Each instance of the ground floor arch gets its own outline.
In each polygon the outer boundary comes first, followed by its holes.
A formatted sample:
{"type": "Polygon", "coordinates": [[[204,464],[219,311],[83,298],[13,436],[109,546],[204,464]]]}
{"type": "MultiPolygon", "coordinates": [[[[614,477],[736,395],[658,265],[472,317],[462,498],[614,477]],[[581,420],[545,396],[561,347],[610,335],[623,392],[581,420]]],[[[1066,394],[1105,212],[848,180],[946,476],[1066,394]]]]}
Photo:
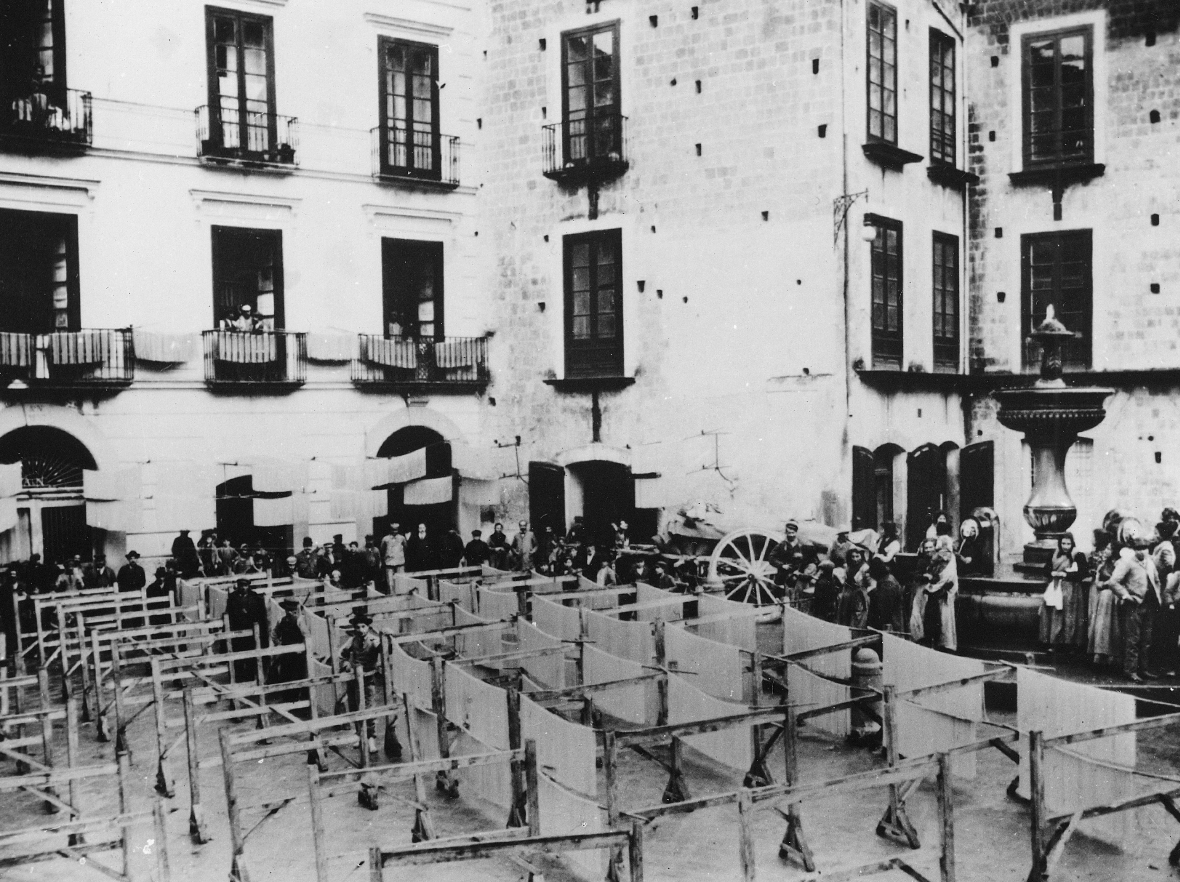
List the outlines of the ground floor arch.
{"type": "Polygon", "coordinates": [[[428,536],[436,540],[458,526],[458,494],[451,442],[434,427],[411,424],[397,429],[385,438],[376,451],[377,458],[395,458],[421,452],[425,460],[425,473],[420,480],[427,481],[450,479],[450,492],[446,499],[424,500],[417,498],[411,484],[392,484],[387,488],[388,504],[386,515],[374,517],[373,534],[381,537],[395,522],[403,532],[415,533],[419,525],[426,525],[428,536]]]}

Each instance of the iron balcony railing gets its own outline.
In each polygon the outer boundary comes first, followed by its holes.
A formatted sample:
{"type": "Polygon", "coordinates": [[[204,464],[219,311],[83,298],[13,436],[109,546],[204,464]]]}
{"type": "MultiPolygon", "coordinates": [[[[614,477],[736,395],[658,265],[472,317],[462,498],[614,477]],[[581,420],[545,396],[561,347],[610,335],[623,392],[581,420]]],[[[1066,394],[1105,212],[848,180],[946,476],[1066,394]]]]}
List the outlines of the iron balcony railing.
{"type": "Polygon", "coordinates": [[[606,181],[619,176],[627,170],[629,163],[627,147],[627,117],[617,114],[601,114],[590,118],[570,119],[544,126],[544,176],[565,183],[576,183],[606,181]]]}
{"type": "Polygon", "coordinates": [[[352,364],[352,381],[359,386],[429,387],[438,391],[454,390],[462,391],[485,386],[489,381],[487,354],[488,337],[469,338],[451,337],[440,339],[405,337],[383,337],[379,335],[359,335],[359,356],[352,364]]]}
{"type": "Polygon", "coordinates": [[[0,108],[0,134],[25,146],[66,149],[81,149],[92,145],[92,93],[70,89],[46,92],[36,91],[14,98],[8,105],[0,108]]]}
{"type": "Polygon", "coordinates": [[[458,187],[460,182],[459,153],[459,140],[458,136],[436,135],[429,131],[408,131],[402,126],[379,126],[371,129],[372,159],[372,173],[376,179],[397,182],[419,183],[450,188],[458,187]]]}
{"type": "Polygon", "coordinates": [[[203,332],[204,370],[206,383],[212,386],[225,386],[293,387],[306,383],[307,346],[305,332],[269,331],[248,332],[212,330],[203,332]]]}
{"type": "Polygon", "coordinates": [[[30,386],[81,387],[104,387],[129,385],[134,379],[134,353],[131,329],[84,329],[76,331],[61,331],[45,334],[0,332],[0,381],[7,385],[20,381],[30,386]]]}
{"type": "Polygon", "coordinates": [[[269,113],[246,111],[220,111],[215,107],[204,106],[196,108],[198,156],[205,159],[257,163],[267,163],[284,166],[297,165],[298,131],[298,118],[269,113]]]}

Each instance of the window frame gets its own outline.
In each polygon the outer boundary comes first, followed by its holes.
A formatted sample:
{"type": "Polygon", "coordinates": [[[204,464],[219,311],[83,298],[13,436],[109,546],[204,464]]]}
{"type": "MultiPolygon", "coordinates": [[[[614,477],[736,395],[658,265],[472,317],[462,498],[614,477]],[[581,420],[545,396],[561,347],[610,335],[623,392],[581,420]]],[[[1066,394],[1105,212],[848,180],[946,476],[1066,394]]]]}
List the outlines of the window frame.
{"type": "MultiPolygon", "coordinates": [[[[902,221],[873,214],[865,214],[866,221],[877,230],[876,235],[870,244],[869,270],[870,286],[870,326],[872,367],[877,368],[901,368],[904,357],[904,228],[902,221]],[[895,233],[897,240],[896,268],[897,286],[897,298],[896,307],[897,321],[895,330],[878,327],[876,307],[873,297],[873,290],[876,282],[878,254],[884,255],[884,259],[888,262],[888,249],[882,249],[880,243],[887,238],[890,232],[895,233]]],[[[888,309],[887,279],[886,275],[882,304],[882,308],[888,309]]]]}
{"type": "MultiPolygon", "coordinates": [[[[28,45],[16,45],[13,52],[5,51],[0,61],[0,94],[5,105],[13,99],[25,97],[31,94],[32,80],[27,87],[18,83],[17,76],[21,66],[21,53],[28,53],[24,61],[33,61],[34,69],[38,66],[41,47],[38,42],[43,19],[39,17],[36,23],[29,21],[22,22],[30,30],[25,36],[34,41],[28,45]]],[[[50,2],[53,70],[52,78],[41,82],[42,92],[53,100],[59,102],[64,101],[68,86],[65,18],[64,13],[64,0],[40,0],[41,3],[50,2]]],[[[0,45],[18,34],[0,34],[0,45]]]]}
{"type": "MultiPolygon", "coordinates": [[[[625,330],[624,324],[622,232],[621,227],[567,235],[563,237],[562,259],[563,277],[564,329],[563,335],[565,378],[610,377],[624,376],[624,358],[625,330]],[[573,334],[574,305],[572,247],[584,242],[591,243],[592,255],[589,266],[589,283],[591,295],[597,293],[597,256],[604,243],[614,248],[616,273],[615,287],[616,291],[614,315],[616,332],[611,343],[576,343],[573,334]]],[[[594,342],[598,312],[592,309],[590,313],[593,326],[590,339],[594,342]]]]}
{"type": "Polygon", "coordinates": [[[206,6],[206,39],[208,118],[210,139],[218,151],[267,156],[275,152],[279,145],[277,113],[273,17],[224,7],[206,6]],[[240,39],[240,26],[249,21],[263,24],[267,59],[267,145],[264,151],[249,150],[249,131],[247,101],[245,93],[245,69],[242,59],[244,48],[240,39]],[[215,22],[218,17],[234,18],[238,22],[239,38],[235,46],[237,53],[238,119],[233,125],[238,128],[238,148],[227,147],[224,135],[226,127],[222,118],[221,101],[216,53],[215,22]]]}
{"type": "Polygon", "coordinates": [[[422,255],[428,255],[434,265],[433,332],[430,336],[421,336],[417,316],[412,323],[402,322],[403,338],[441,342],[445,337],[444,313],[445,299],[445,243],[440,241],[394,237],[381,237],[382,278],[382,337],[390,339],[389,324],[395,306],[400,314],[405,304],[399,299],[396,278],[397,257],[399,250],[406,252],[416,251],[422,255]]]}
{"type": "MultiPolygon", "coordinates": [[[[621,22],[617,19],[561,32],[561,99],[562,103],[561,132],[562,162],[582,165],[608,159],[612,153],[622,156],[623,137],[622,128],[622,92],[620,56],[621,48],[621,22]],[[599,155],[595,145],[595,104],[589,101],[586,106],[585,129],[582,136],[585,140],[584,155],[577,159],[573,159],[570,147],[569,70],[569,39],[599,33],[611,32],[613,40],[613,51],[611,79],[614,86],[615,100],[608,116],[614,117],[611,145],[606,156],[599,155]]],[[[592,68],[593,56],[586,60],[587,65],[592,68]]],[[[588,82],[594,81],[592,75],[588,82]]]]}
{"type": "Polygon", "coordinates": [[[962,311],[960,273],[959,236],[933,230],[931,259],[932,279],[932,344],[933,364],[935,371],[946,370],[957,372],[961,361],[961,331],[962,311]],[[945,259],[940,265],[939,258],[940,248],[949,250],[954,262],[948,267],[945,259]],[[954,333],[938,335],[938,317],[942,314],[944,331],[950,326],[954,333]],[[948,323],[947,303],[953,303],[953,322],[948,323]]]}
{"type": "MultiPolygon", "coordinates": [[[[39,247],[59,236],[64,241],[66,306],[62,309],[54,305],[54,292],[50,290],[35,292],[34,296],[45,297],[42,317],[48,320],[42,327],[36,328],[30,320],[37,314],[26,309],[19,317],[25,320],[24,328],[18,328],[10,321],[19,315],[7,307],[3,312],[0,329],[20,333],[36,333],[73,332],[81,330],[80,313],[79,228],[78,215],[72,213],[6,208],[0,211],[4,226],[19,224],[22,233],[36,232],[39,247]],[[65,319],[65,325],[58,325],[59,312],[65,319]]],[[[29,248],[23,248],[22,255],[26,260],[31,256],[29,248]]],[[[38,256],[43,258],[48,255],[48,249],[44,249],[38,256]]]]}
{"type": "MultiPolygon", "coordinates": [[[[213,319],[212,328],[218,328],[224,316],[216,314],[219,307],[218,285],[226,268],[226,242],[222,238],[255,236],[261,239],[270,239],[274,250],[274,262],[272,267],[274,308],[271,317],[272,327],[266,330],[281,332],[285,330],[285,295],[283,238],[282,229],[248,227],[218,224],[210,226],[211,248],[211,276],[213,319]]],[[[256,300],[253,305],[255,316],[260,318],[256,300]]]]}
{"type": "MultiPolygon", "coordinates": [[[[1093,232],[1090,228],[1060,231],[1049,231],[1021,235],[1021,339],[1027,342],[1034,325],[1032,311],[1031,266],[1031,247],[1039,243],[1056,241],[1061,242],[1072,239],[1082,246],[1086,255],[1086,284],[1082,287],[1083,309],[1069,311],[1081,313],[1082,318],[1081,327],[1074,327],[1078,322],[1062,318],[1056,304],[1060,302],[1061,266],[1062,249],[1059,245],[1055,256],[1052,299],[1059,318],[1069,330],[1081,335],[1079,339],[1068,341],[1062,346],[1062,363],[1065,370],[1089,370],[1093,362],[1092,332],[1094,323],[1093,232]]],[[[1039,366],[1039,347],[1032,343],[1022,346],[1022,369],[1035,371],[1039,366]]]]}
{"type": "MultiPolygon", "coordinates": [[[[437,44],[424,43],[385,35],[378,35],[379,150],[379,174],[401,177],[416,177],[428,180],[442,180],[442,167],[440,116],[441,97],[439,87],[439,48],[437,44]],[[388,49],[393,46],[399,46],[411,51],[426,51],[430,53],[432,62],[431,93],[430,98],[432,114],[431,125],[431,168],[420,168],[411,164],[400,166],[389,161],[390,149],[395,142],[391,137],[392,127],[388,111],[387,68],[388,49]]],[[[407,100],[406,129],[407,133],[406,152],[407,162],[411,162],[414,154],[413,133],[410,123],[415,122],[411,114],[412,100],[407,100]]]]}
{"type": "MultiPolygon", "coordinates": [[[[899,54],[897,21],[898,15],[896,7],[878,0],[870,0],[866,7],[866,68],[865,72],[866,104],[866,141],[894,145],[899,146],[899,111],[898,70],[899,54]],[[893,31],[892,39],[894,47],[891,84],[886,81],[882,70],[882,81],[879,86],[881,90],[881,107],[879,111],[874,111],[872,107],[872,94],[874,87],[872,80],[872,68],[873,58],[872,45],[873,29],[870,22],[871,12],[875,8],[882,14],[887,14],[892,17],[893,31]],[[873,114],[881,113],[881,134],[877,135],[873,134],[873,114]],[[885,112],[886,96],[890,91],[893,96],[893,112],[891,116],[885,112]],[[885,136],[885,123],[890,117],[893,121],[893,138],[885,136]]],[[[882,41],[882,55],[879,62],[884,66],[884,45],[885,35],[883,27],[880,32],[882,41]]]]}
{"type": "Polygon", "coordinates": [[[1096,126],[1095,99],[1094,53],[1095,29],[1091,24],[1080,24],[1050,30],[1021,34],[1021,157],[1024,170],[1093,164],[1095,160],[1096,126]],[[1063,150],[1060,43],[1062,39],[1080,35],[1084,38],[1085,84],[1085,106],[1088,137],[1085,149],[1078,154],[1066,156],[1063,150]],[[1031,85],[1030,54],[1032,44],[1052,38],[1055,42],[1054,84],[1055,144],[1054,156],[1039,158],[1033,156],[1031,124],[1031,85]]]}
{"type": "Polygon", "coordinates": [[[958,92],[957,43],[955,38],[935,28],[929,28],[929,65],[930,69],[929,108],[930,164],[956,169],[958,161],[958,92]],[[935,116],[939,113],[951,120],[951,131],[949,136],[939,131],[935,125],[935,116]],[[949,49],[952,84],[949,90],[945,87],[946,54],[949,49]],[[935,59],[937,58],[941,76],[936,80],[935,73],[935,59]],[[936,106],[937,98],[941,98],[941,106],[936,106]]]}

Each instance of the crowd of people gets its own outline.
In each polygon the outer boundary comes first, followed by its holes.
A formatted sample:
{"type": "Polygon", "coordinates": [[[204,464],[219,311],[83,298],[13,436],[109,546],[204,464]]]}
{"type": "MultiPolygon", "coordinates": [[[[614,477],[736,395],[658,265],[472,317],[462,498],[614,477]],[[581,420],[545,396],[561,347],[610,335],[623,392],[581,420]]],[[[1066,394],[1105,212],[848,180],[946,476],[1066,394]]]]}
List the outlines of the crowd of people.
{"type": "Polygon", "coordinates": [[[1100,668],[1119,670],[1131,681],[1139,683],[1162,676],[1174,676],[1180,667],[1180,567],[1176,566],[1180,547],[1180,515],[1174,508],[1165,508],[1153,530],[1138,520],[1111,510],[1093,533],[1093,552],[1088,558],[1077,549],[1073,534],[1063,534],[1046,569],[1047,582],[1040,614],[1040,639],[1044,645],[1076,656],[1100,668]]]}

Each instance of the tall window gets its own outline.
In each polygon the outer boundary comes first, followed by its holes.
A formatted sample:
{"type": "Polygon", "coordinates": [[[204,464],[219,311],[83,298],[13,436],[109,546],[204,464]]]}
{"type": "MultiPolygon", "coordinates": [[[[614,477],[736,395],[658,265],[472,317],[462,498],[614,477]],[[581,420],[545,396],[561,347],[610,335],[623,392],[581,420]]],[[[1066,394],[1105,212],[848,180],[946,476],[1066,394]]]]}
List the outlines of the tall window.
{"type": "Polygon", "coordinates": [[[381,173],[439,179],[441,170],[439,125],[438,48],[434,46],[381,37],[379,43],[381,71],[380,88],[381,173]]]}
{"type": "Polygon", "coordinates": [[[35,92],[56,96],[63,94],[66,85],[65,32],[62,0],[6,0],[0,7],[0,89],[6,99],[24,98],[35,92]]]}
{"type": "MultiPolygon", "coordinates": [[[[1081,334],[1080,338],[1067,342],[1062,348],[1063,365],[1077,369],[1085,369],[1091,365],[1092,307],[1092,234],[1090,230],[1022,235],[1022,299],[1023,313],[1022,340],[1045,318],[1047,306],[1052,305],[1057,319],[1071,331],[1081,334]]],[[[1040,353],[1034,344],[1028,344],[1025,351],[1025,367],[1032,368],[1039,363],[1040,353]]]]}
{"type": "Polygon", "coordinates": [[[1093,137],[1092,30],[1087,27],[1027,36],[1022,40],[1023,76],[1024,162],[1026,167],[1091,162],[1093,158],[1093,137]]]}
{"type": "Polygon", "coordinates": [[[384,334],[389,337],[409,337],[441,340],[443,336],[443,243],[392,239],[382,239],[383,289],[385,320],[384,334]]]}
{"type": "Polygon", "coordinates": [[[930,161],[954,167],[956,161],[956,107],[955,42],[953,38],[935,29],[930,30],[930,161]]]}
{"type": "Polygon", "coordinates": [[[903,328],[902,224],[898,221],[871,215],[867,217],[876,229],[876,235],[871,245],[871,282],[872,288],[871,343],[873,366],[900,366],[902,361],[903,328]]]}
{"type": "Polygon", "coordinates": [[[623,368],[623,341],[621,283],[621,230],[610,230],[564,237],[565,334],[566,372],[567,377],[621,375],[623,368]]]}
{"type": "Polygon", "coordinates": [[[581,163],[596,159],[618,158],[622,149],[618,52],[619,42],[619,24],[613,23],[564,33],[562,45],[563,79],[563,156],[566,163],[581,163]]]}
{"type": "Polygon", "coordinates": [[[897,144],[897,18],[895,9],[880,2],[870,2],[868,9],[868,76],[867,80],[868,132],[869,138],[897,144]]]}
{"type": "Polygon", "coordinates": [[[933,235],[933,351],[935,368],[958,370],[960,356],[960,330],[958,237],[936,232],[933,235]]]}
{"type": "Polygon", "coordinates": [[[212,230],[214,305],[214,324],[236,315],[242,305],[251,305],[254,315],[268,328],[282,328],[284,324],[282,253],[281,231],[213,226],[212,230]]]}
{"type": "Polygon", "coordinates": [[[275,95],[272,18],[237,11],[206,7],[209,91],[209,148],[265,158],[275,150],[279,141],[278,122],[274,113],[275,95]]]}
{"type": "Polygon", "coordinates": [[[77,218],[72,215],[0,210],[0,331],[36,334],[79,329],[79,299],[77,218]]]}

